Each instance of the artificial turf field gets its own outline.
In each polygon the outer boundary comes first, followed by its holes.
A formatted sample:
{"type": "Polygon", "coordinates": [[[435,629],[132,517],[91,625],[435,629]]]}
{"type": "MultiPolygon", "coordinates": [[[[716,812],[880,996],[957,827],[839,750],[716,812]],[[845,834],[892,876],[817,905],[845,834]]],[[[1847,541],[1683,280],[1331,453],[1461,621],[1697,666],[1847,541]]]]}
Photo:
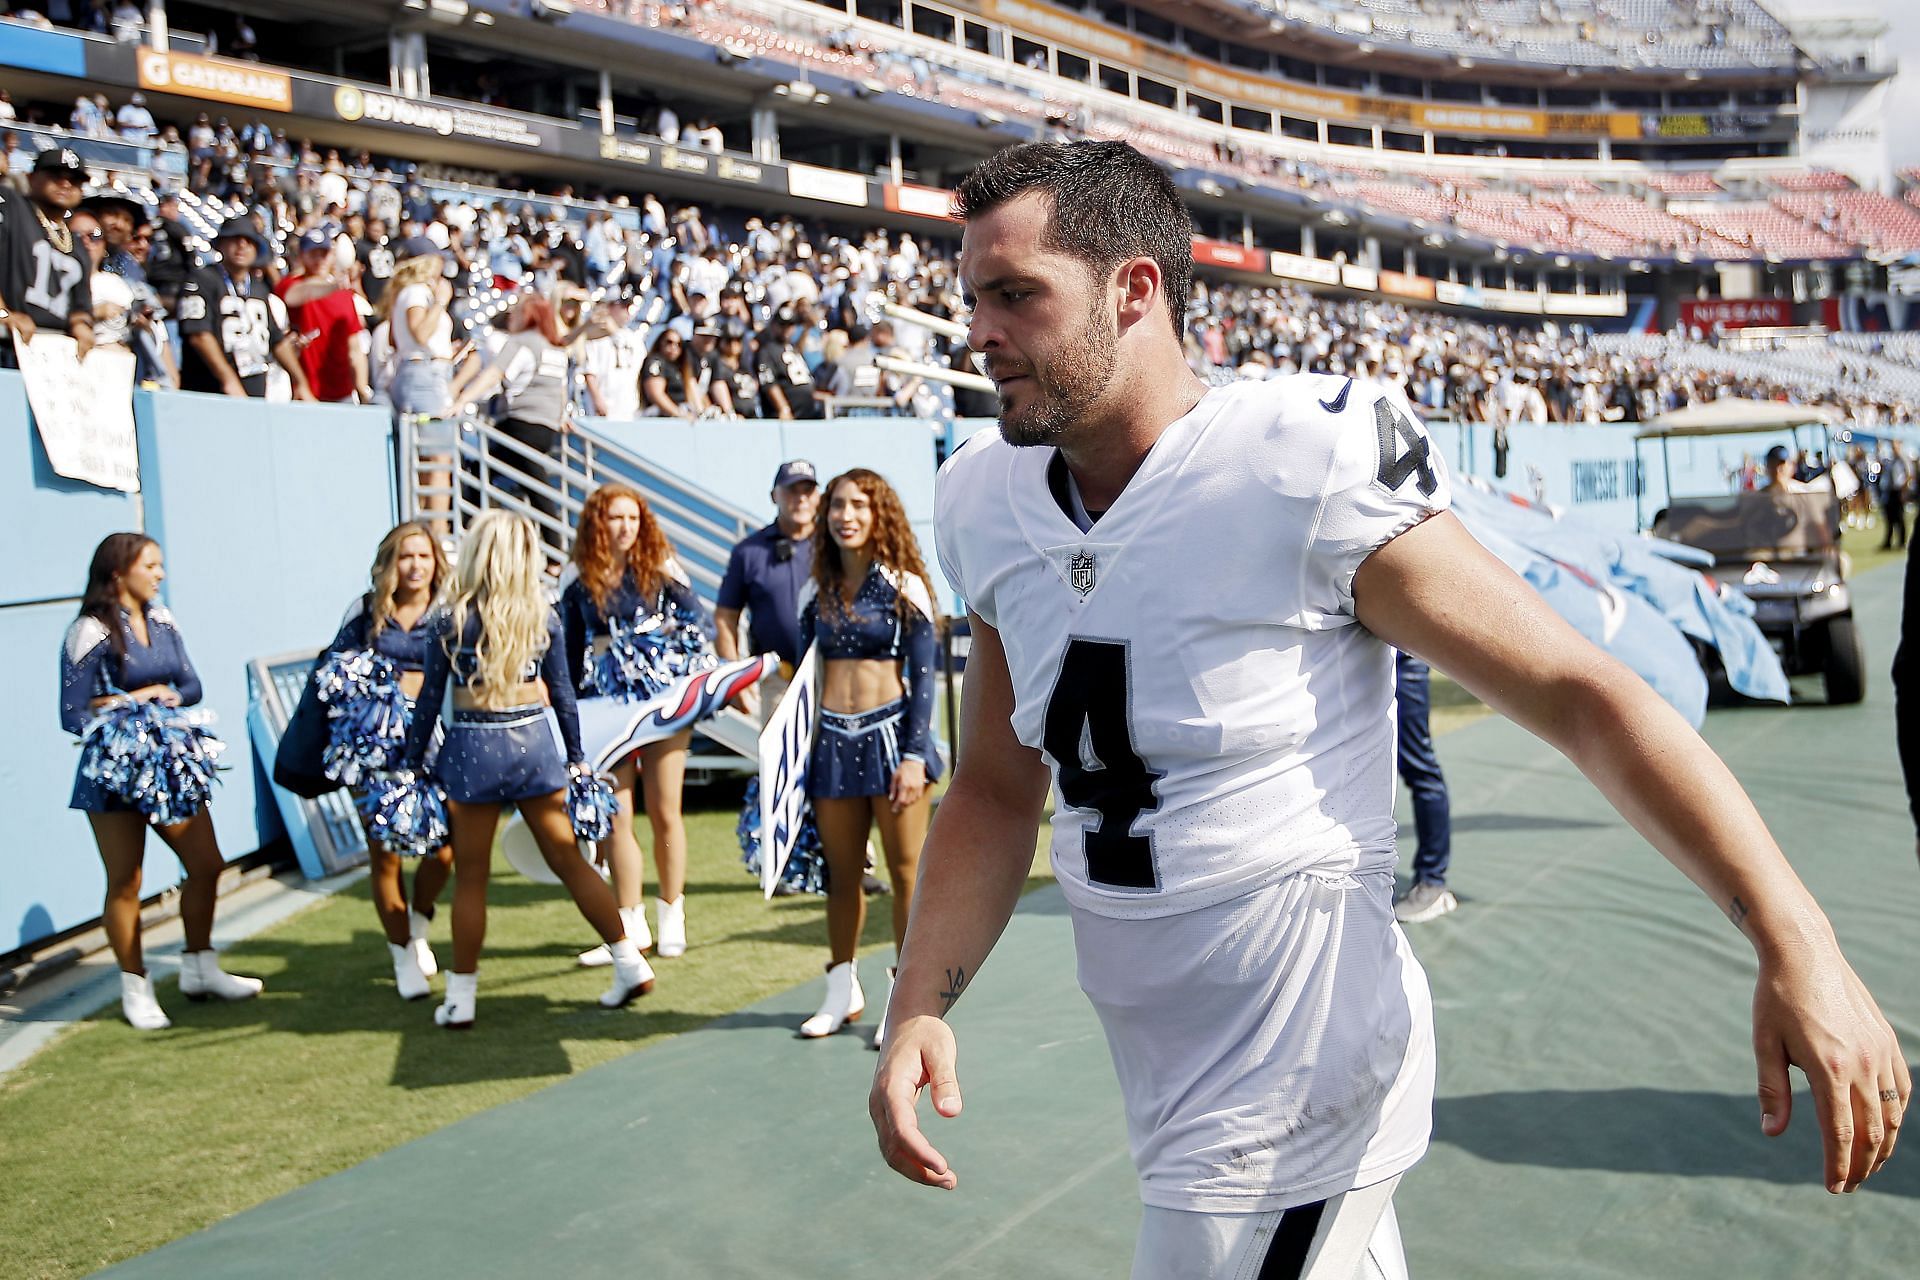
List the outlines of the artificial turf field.
{"type": "MultiPolygon", "coordinates": [[[[232,967],[270,979],[262,1001],[219,1009],[170,1000],[175,1029],[139,1038],[106,1012],[0,1083],[0,1275],[72,1275],[139,1253],[115,1273],[133,1276],[1123,1277],[1138,1214],[1115,1085],[1097,1025],[1074,985],[1071,940],[1056,889],[1036,887],[956,1014],[966,1115],[928,1123],[962,1178],[951,1195],[910,1187],[879,1165],[864,1112],[868,1032],[805,1045],[790,1030],[817,1003],[822,931],[817,901],[761,902],[729,853],[730,814],[698,818],[690,915],[697,945],[635,1012],[605,1015],[591,1004],[605,977],[567,968],[585,932],[558,891],[499,879],[475,1033],[456,1037],[432,1028],[429,1005],[395,1001],[363,891],[230,949],[232,967]]],[[[1447,734],[1440,749],[1455,795],[1457,915],[1412,931],[1435,992],[1441,1058],[1434,1148],[1396,1198],[1413,1274],[1425,1277],[1909,1277],[1920,1272],[1920,1150],[1904,1151],[1855,1197],[1822,1192],[1811,1106],[1803,1093],[1787,1138],[1761,1138],[1746,1024],[1753,966],[1746,944],[1562,762],[1507,723],[1489,717],[1447,734]]],[[[1920,875],[1893,744],[1888,667],[1897,626],[1899,569],[1886,565],[1856,584],[1873,683],[1862,707],[1716,710],[1705,732],[1750,789],[1901,1034],[1910,1060],[1920,1056],[1920,875]]],[[[884,936],[883,899],[867,935],[884,936]]]]}

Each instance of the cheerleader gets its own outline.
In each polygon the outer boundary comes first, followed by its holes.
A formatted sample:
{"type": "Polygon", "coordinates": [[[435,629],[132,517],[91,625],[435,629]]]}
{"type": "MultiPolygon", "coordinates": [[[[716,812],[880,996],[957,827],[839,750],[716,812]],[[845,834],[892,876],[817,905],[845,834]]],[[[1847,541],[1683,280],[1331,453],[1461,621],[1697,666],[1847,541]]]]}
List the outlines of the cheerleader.
{"type": "MultiPolygon", "coordinates": [[[[451,602],[432,617],[420,701],[425,707],[439,707],[452,681],[451,716],[432,774],[447,795],[455,871],[453,910],[453,969],[435,1019],[443,1028],[470,1029],[475,1019],[478,962],[486,928],[486,889],[501,806],[516,804],[550,868],[569,891],[582,914],[609,947],[615,977],[600,1004],[615,1009],[652,990],[653,973],[623,925],[613,893],[577,850],[571,801],[587,775],[559,618],[543,594],[544,560],[532,521],[522,515],[491,509],[475,519],[462,546],[451,602]],[[564,747],[555,742],[538,688],[544,681],[564,747]]],[[[406,768],[417,775],[431,745],[436,716],[419,715],[410,724],[404,758],[406,768]]]]}
{"type": "MultiPolygon", "coordinates": [[[[883,478],[869,470],[854,468],[826,486],[826,516],[815,528],[812,578],[799,596],[801,646],[818,645],[821,669],[821,711],[809,768],[808,788],[828,873],[829,988],[823,1005],[799,1029],[803,1038],[828,1036],[859,1016],[865,1004],[854,963],[866,913],[862,885],[869,828],[877,824],[892,883],[893,932],[897,951],[905,931],[930,808],[929,785],[940,776],[941,761],[931,739],[935,640],[932,595],[919,549],[896,493],[883,478]]],[[[884,1038],[884,1013],[875,1046],[884,1038]]]]}
{"type": "Polygon", "coordinates": [[[144,964],[140,927],[141,887],[145,831],[150,822],[184,866],[180,908],[185,937],[179,989],[189,1000],[252,998],[264,988],[261,980],[224,973],[210,942],[218,878],[224,863],[205,801],[219,744],[179,709],[199,704],[203,689],[170,613],[156,601],[164,573],[161,550],[153,540],[137,533],[115,533],[104,538],[94,553],[79,615],[67,631],[62,656],[61,726],[83,739],[82,758],[69,806],[87,814],[107,874],[102,921],[120,968],[123,1012],[129,1024],[142,1031],[169,1027],[144,964]]]}
{"type": "MultiPolygon", "coordinates": [[[[560,598],[568,664],[584,720],[597,724],[610,718],[596,713],[601,699],[642,703],[666,691],[678,678],[717,666],[712,646],[712,624],[648,506],[635,489],[611,483],[591,493],[582,508],[572,555],[572,575],[560,598]]],[[[633,794],[637,771],[650,824],[660,892],[657,902],[659,956],[676,958],[686,952],[685,903],[686,836],[682,815],[682,790],[691,729],[640,746],[611,765],[618,811],[608,849],[612,883],[629,934],[644,951],[653,943],[644,910],[642,854],[633,832],[633,794]]],[[[586,966],[609,964],[607,948],[595,947],[578,958],[586,966]]]]}
{"type": "MultiPolygon", "coordinates": [[[[422,524],[409,522],[395,527],[381,540],[371,567],[371,590],[352,601],[322,663],[322,690],[328,693],[334,739],[327,752],[327,776],[349,784],[361,812],[367,811],[371,774],[395,764],[422,685],[432,609],[450,573],[441,547],[422,524]]],[[[438,965],[426,937],[436,902],[452,871],[452,846],[443,844],[420,859],[409,907],[400,854],[385,848],[369,827],[368,842],[373,903],[387,939],[399,995],[408,1001],[427,997],[438,965]]]]}

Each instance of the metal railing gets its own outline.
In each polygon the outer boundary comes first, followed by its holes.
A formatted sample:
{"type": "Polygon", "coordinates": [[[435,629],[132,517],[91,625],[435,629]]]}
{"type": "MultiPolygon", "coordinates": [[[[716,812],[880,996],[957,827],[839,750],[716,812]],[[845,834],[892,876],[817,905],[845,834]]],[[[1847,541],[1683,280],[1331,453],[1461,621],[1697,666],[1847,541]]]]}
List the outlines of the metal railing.
{"type": "MultiPolygon", "coordinates": [[[[457,431],[451,453],[421,442],[420,427],[433,419],[403,413],[396,418],[397,473],[403,518],[448,525],[456,545],[478,514],[501,508],[528,516],[540,531],[549,566],[563,566],[586,496],[605,483],[625,483],[640,491],[669,539],[696,592],[712,607],[733,546],[762,524],[749,513],[589,429],[575,425],[559,435],[555,454],[544,453],[503,431],[489,419],[472,414],[452,421],[457,431]]],[[[696,754],[688,760],[691,769],[734,769],[756,758],[759,723],[731,707],[699,725],[699,731],[730,754],[722,757],[696,754]]]]}

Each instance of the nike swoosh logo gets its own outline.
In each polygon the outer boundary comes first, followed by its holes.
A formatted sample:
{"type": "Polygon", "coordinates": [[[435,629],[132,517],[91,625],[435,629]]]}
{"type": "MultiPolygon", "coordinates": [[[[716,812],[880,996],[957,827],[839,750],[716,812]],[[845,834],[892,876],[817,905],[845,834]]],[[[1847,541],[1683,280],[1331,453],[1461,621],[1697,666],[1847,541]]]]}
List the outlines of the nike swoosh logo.
{"type": "Polygon", "coordinates": [[[1322,400],[1318,402],[1322,408],[1331,413],[1337,414],[1343,411],[1346,405],[1349,393],[1353,384],[1353,380],[1348,378],[1335,398],[1330,401],[1322,400]]]}

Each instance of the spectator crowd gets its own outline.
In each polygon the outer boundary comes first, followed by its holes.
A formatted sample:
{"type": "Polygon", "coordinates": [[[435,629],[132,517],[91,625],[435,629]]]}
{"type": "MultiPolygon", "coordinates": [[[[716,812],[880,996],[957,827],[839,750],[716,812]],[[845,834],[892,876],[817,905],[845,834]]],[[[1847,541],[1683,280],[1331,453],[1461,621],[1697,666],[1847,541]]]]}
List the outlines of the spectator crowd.
{"type": "MultiPolygon", "coordinates": [[[[443,418],[469,407],[557,431],[567,415],[783,418],[839,413],[901,413],[932,419],[993,414],[993,394],[885,368],[882,357],[968,370],[965,345],[937,321],[963,315],[952,240],[670,203],[652,194],[583,200],[573,189],[477,195],[428,167],[321,148],[262,123],[201,113],[185,127],[156,121],[138,93],[119,106],[98,93],[77,99],[65,128],[72,138],[114,137],[146,148],[147,172],[112,169],[59,216],[80,219],[97,340],[128,344],[147,383],[237,394],[392,403],[406,411],[443,418]]],[[[1911,421],[1915,396],[1861,374],[1873,361],[1858,355],[1823,382],[1757,362],[1733,366],[1595,339],[1581,324],[1495,324],[1374,299],[1321,297],[1301,287],[1200,280],[1194,284],[1187,344],[1194,365],[1215,377],[1262,377],[1303,370],[1385,378],[1430,414],[1483,422],[1628,423],[1721,395],[1828,400],[1867,424],[1911,421]]],[[[10,130],[0,142],[7,186],[25,196],[46,136],[10,130]]],[[[0,127],[16,116],[14,103],[0,91],[0,127]]],[[[1677,335],[1694,355],[1709,348],[1677,335]]]]}

